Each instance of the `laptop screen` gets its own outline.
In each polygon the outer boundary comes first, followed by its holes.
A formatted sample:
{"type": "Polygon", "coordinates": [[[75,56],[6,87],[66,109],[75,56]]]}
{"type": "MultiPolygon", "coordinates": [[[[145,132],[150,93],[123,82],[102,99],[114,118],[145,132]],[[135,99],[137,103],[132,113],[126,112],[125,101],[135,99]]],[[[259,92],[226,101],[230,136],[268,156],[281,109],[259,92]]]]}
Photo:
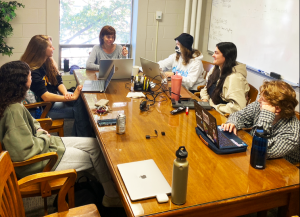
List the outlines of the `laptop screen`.
{"type": "Polygon", "coordinates": [[[113,66],[111,69],[111,70],[105,82],[105,85],[104,90],[105,92],[113,76],[115,71],[115,67],[113,66]]]}
{"type": "Polygon", "coordinates": [[[202,107],[199,103],[195,102],[195,106],[196,120],[197,125],[207,136],[218,148],[219,146],[219,141],[217,129],[217,125],[215,117],[202,107]]]}
{"type": "Polygon", "coordinates": [[[141,57],[140,56],[140,61],[142,66],[143,72],[147,77],[155,78],[157,80],[161,81],[161,79],[159,65],[158,63],[145,59],[141,57]]]}

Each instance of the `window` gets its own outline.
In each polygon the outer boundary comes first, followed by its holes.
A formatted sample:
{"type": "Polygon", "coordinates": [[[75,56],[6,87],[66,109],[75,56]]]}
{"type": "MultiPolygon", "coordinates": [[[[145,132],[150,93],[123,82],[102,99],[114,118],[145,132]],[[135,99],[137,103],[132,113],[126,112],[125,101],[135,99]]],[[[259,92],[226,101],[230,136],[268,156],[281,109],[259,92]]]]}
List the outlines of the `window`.
{"type": "Polygon", "coordinates": [[[115,43],[129,46],[131,42],[131,30],[132,8],[132,0],[60,0],[60,65],[63,69],[63,58],[69,58],[69,65],[77,65],[81,67],[85,67],[88,56],[95,44],[99,44],[99,34],[102,27],[106,25],[112,25],[116,30],[116,38],[115,43]]]}

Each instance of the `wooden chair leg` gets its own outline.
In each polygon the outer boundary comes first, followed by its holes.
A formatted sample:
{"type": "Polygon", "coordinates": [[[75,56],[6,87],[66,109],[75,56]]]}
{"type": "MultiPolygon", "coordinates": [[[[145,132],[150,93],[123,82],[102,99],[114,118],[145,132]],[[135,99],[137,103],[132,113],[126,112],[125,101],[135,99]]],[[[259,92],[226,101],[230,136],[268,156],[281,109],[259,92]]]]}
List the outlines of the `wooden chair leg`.
{"type": "Polygon", "coordinates": [[[267,217],[267,214],[268,210],[262,210],[264,211],[257,212],[257,217],[267,217]]]}
{"type": "Polygon", "coordinates": [[[59,128],[58,130],[58,134],[60,137],[64,137],[64,129],[63,128],[59,128]]]}
{"type": "Polygon", "coordinates": [[[47,204],[47,197],[42,198],[44,199],[44,210],[45,216],[48,215],[47,204]]]}
{"type": "Polygon", "coordinates": [[[70,187],[70,188],[68,192],[68,201],[69,207],[70,209],[75,207],[75,199],[74,190],[74,186],[70,187]]]}

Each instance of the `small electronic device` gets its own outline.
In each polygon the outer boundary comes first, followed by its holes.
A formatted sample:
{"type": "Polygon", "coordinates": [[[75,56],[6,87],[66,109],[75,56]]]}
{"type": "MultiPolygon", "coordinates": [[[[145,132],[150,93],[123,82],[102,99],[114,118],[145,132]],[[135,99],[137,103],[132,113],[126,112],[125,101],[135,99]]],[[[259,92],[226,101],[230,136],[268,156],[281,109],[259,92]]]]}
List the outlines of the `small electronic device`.
{"type": "Polygon", "coordinates": [[[97,106],[106,106],[108,104],[109,100],[105,99],[100,99],[99,101],[94,104],[97,106]]]}
{"type": "Polygon", "coordinates": [[[199,101],[194,103],[197,103],[205,109],[208,110],[212,109],[212,108],[209,103],[210,102],[199,101]]]}
{"type": "Polygon", "coordinates": [[[168,198],[167,194],[158,194],[160,195],[156,195],[156,200],[157,198],[158,203],[165,203],[169,201],[169,196],[168,198]]]}
{"type": "Polygon", "coordinates": [[[170,112],[172,115],[185,111],[186,107],[184,106],[182,106],[178,108],[174,110],[173,110],[170,112]]]}
{"type": "Polygon", "coordinates": [[[146,110],[147,102],[148,101],[142,101],[140,104],[140,110],[145,111],[146,110]]]}
{"type": "Polygon", "coordinates": [[[161,20],[162,18],[162,11],[156,11],[156,20],[161,20]]]}
{"type": "Polygon", "coordinates": [[[172,105],[173,108],[177,108],[183,106],[191,108],[189,109],[194,109],[194,101],[196,100],[184,100],[176,101],[173,99],[171,99],[172,105]]]}
{"type": "Polygon", "coordinates": [[[116,125],[117,121],[117,119],[101,119],[103,120],[98,120],[97,122],[100,127],[103,126],[107,126],[116,125]]]}

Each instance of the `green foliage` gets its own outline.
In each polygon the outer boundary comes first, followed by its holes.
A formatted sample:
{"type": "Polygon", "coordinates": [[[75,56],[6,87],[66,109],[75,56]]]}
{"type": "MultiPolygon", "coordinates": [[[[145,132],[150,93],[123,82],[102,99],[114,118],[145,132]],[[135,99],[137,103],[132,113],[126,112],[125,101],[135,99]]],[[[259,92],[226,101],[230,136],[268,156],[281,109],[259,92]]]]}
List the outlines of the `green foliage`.
{"type": "Polygon", "coordinates": [[[106,25],[111,25],[116,29],[117,35],[116,39],[119,43],[123,43],[130,42],[131,14],[131,10],[132,6],[131,4],[132,0],[85,0],[84,6],[79,6],[78,0],[60,0],[61,7],[60,30],[60,44],[74,44],[79,42],[81,44],[92,44],[92,41],[98,40],[99,34],[102,27],[106,25]]]}
{"type": "Polygon", "coordinates": [[[12,35],[13,29],[11,25],[8,23],[15,17],[16,17],[15,11],[17,8],[18,7],[25,7],[24,5],[15,1],[4,2],[0,0],[0,54],[1,52],[4,57],[4,55],[8,55],[8,56],[12,55],[12,51],[14,48],[7,45],[4,39],[12,35]]]}

